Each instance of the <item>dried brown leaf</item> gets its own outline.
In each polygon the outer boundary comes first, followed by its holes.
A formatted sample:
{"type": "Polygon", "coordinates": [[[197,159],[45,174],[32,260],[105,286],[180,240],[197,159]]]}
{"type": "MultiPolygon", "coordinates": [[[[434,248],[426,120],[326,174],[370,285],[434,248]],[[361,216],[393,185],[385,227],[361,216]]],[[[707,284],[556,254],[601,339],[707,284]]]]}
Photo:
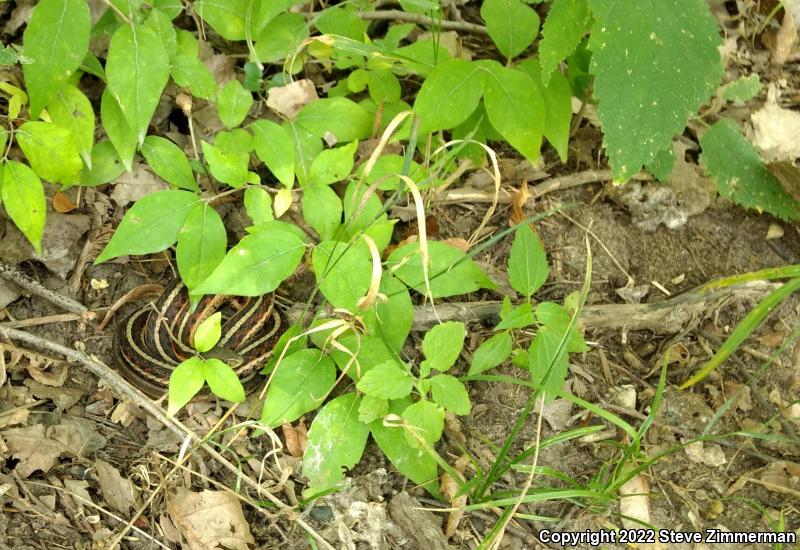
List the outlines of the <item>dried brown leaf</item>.
{"type": "Polygon", "coordinates": [[[249,526],[244,516],[240,502],[233,492],[204,490],[200,492],[193,492],[183,488],[171,496],[167,501],[170,517],[187,542],[187,548],[208,550],[219,548],[238,550],[246,550],[255,542],[250,532],[249,526]]]}

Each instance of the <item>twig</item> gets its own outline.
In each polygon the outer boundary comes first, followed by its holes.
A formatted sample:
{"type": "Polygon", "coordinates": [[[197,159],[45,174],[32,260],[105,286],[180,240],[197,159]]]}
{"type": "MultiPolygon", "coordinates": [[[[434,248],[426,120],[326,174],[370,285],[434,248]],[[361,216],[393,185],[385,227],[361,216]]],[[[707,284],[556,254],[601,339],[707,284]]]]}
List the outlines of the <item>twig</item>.
{"type": "Polygon", "coordinates": [[[11,328],[23,328],[48,324],[81,321],[83,320],[83,316],[75,313],[67,313],[65,314],[58,314],[34,318],[26,319],[4,323],[4,326],[11,328]]]}
{"type": "Polygon", "coordinates": [[[4,262],[0,261],[0,276],[21,288],[41,297],[66,310],[73,313],[82,315],[88,312],[88,308],[82,304],[70,298],[57,293],[44,287],[44,286],[28,277],[14,267],[4,262]]]}
{"type": "Polygon", "coordinates": [[[210,456],[247,485],[265,497],[287,515],[327,550],[334,550],[332,546],[294,512],[292,508],[269,492],[263,491],[263,487],[247,476],[243,476],[237,467],[231,463],[209,444],[175,418],[169,416],[158,406],[115,371],[101,362],[81,352],[25,332],[10,328],[0,324],[0,336],[24,342],[60,354],[73,361],[84,365],[88,370],[107,383],[117,394],[128,398],[151,415],[168,429],[183,438],[188,437],[203,448],[210,456]]]}
{"type": "MultiPolygon", "coordinates": [[[[378,11],[369,11],[357,12],[358,17],[365,20],[384,20],[409,22],[421,25],[428,25],[437,27],[443,30],[451,30],[469,32],[479,34],[488,35],[487,29],[482,25],[460,21],[440,20],[421,14],[408,13],[400,10],[382,10],[378,11]]],[[[307,19],[313,19],[319,15],[318,11],[301,14],[307,19]]]]}

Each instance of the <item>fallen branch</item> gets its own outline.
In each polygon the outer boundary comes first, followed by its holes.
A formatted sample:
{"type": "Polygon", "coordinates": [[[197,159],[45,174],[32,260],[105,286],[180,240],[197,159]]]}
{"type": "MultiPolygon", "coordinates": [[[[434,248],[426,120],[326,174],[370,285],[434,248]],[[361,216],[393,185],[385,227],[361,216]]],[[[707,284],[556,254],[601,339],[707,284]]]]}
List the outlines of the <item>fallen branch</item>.
{"type": "Polygon", "coordinates": [[[88,308],[82,304],[66,296],[57,293],[45,287],[36,281],[30,278],[14,267],[4,262],[0,261],[0,276],[21,288],[41,297],[62,308],[69,312],[82,315],[88,313],[88,308]]]}

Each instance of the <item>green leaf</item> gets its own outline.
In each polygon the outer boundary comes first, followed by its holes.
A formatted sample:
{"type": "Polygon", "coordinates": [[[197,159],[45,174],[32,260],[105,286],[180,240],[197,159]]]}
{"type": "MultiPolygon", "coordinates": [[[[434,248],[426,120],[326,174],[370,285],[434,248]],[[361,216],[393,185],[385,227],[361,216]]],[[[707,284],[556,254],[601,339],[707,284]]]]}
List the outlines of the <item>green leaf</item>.
{"type": "Polygon", "coordinates": [[[83,165],[71,132],[64,128],[51,123],[36,121],[31,121],[20,126],[16,134],[17,141],[29,161],[31,166],[38,176],[52,183],[73,184],[79,180],[83,165]]]}
{"type": "MultiPolygon", "coordinates": [[[[428,443],[432,447],[441,437],[444,426],[444,409],[432,402],[428,401],[419,401],[409,406],[403,411],[402,416],[411,431],[428,443]]],[[[406,432],[405,434],[407,441],[413,445],[420,445],[414,435],[406,432]]]]}
{"type": "Polygon", "coordinates": [[[784,220],[800,218],[800,211],[796,202],[784,190],[776,178],[768,172],[754,146],[745,139],[736,123],[728,119],[720,119],[700,140],[702,150],[701,162],[710,175],[716,180],[719,194],[745,207],[766,211],[784,220]]]}
{"type": "Polygon", "coordinates": [[[360,378],[356,386],[358,390],[369,396],[384,399],[397,399],[405,397],[410,394],[414,384],[414,379],[405,366],[393,360],[389,360],[374,366],[360,378]]]}
{"type": "Polygon", "coordinates": [[[286,128],[270,120],[262,119],[254,122],[249,126],[252,130],[256,155],[285,187],[291,188],[294,180],[295,162],[295,148],[291,137],[286,128]]]}
{"type": "Polygon", "coordinates": [[[170,70],[168,55],[158,36],[149,26],[139,25],[123,25],[113,34],[109,46],[106,64],[106,75],[110,92],[117,100],[127,123],[137,137],[137,141],[140,145],[144,140],[148,126],[169,78],[170,70]]]}
{"type": "Polygon", "coordinates": [[[302,201],[304,219],[319,235],[322,240],[332,239],[335,231],[341,223],[342,215],[342,204],[338,195],[329,186],[311,185],[304,189],[302,201]]]}
{"type": "Polygon", "coordinates": [[[199,46],[197,40],[191,32],[180,29],[177,32],[177,53],[170,58],[172,79],[181,87],[188,87],[194,96],[206,99],[214,97],[217,91],[217,84],[210,70],[198,57],[199,53],[199,46]]]}
{"type": "Polygon", "coordinates": [[[723,90],[723,96],[727,101],[745,102],[756,96],[761,90],[763,86],[757,73],[752,74],[738,79],[726,85],[723,90]]]}
{"type": "Polygon", "coordinates": [[[509,59],[517,56],[530,46],[538,33],[540,21],[536,12],[518,0],[484,0],[481,6],[480,13],[485,22],[488,33],[501,53],[509,59]]]}
{"type": "Polygon", "coordinates": [[[551,76],[561,62],[574,51],[581,41],[590,21],[590,14],[587,0],[553,0],[542,28],[542,38],[539,44],[539,58],[541,62],[542,70],[541,77],[544,84],[548,84],[551,76]]]}
{"type": "Polygon", "coordinates": [[[327,34],[343,36],[358,41],[363,41],[366,31],[366,23],[359,17],[354,9],[349,9],[349,7],[334,6],[321,11],[318,17],[314,20],[314,24],[319,31],[323,34],[327,34]]]}
{"type": "Polygon", "coordinates": [[[204,353],[212,349],[219,341],[221,337],[221,312],[217,311],[207,318],[202,321],[197,327],[194,334],[194,347],[199,353],[204,353]]]}
{"type": "Polygon", "coordinates": [[[61,127],[70,132],[79,154],[83,158],[87,165],[91,167],[91,156],[94,139],[95,119],[94,111],[88,98],[77,88],[71,85],[67,85],[56,91],[47,106],[47,111],[53,124],[61,127]]]}
{"type": "Polygon", "coordinates": [[[557,151],[562,162],[567,162],[569,135],[572,118],[572,92],[567,78],[559,71],[552,72],[548,85],[544,85],[540,76],[539,62],[534,58],[530,58],[521,62],[517,67],[525,72],[540,88],[545,104],[545,122],[543,134],[557,151]]]}
{"type": "MultiPolygon", "coordinates": [[[[429,270],[431,292],[434,298],[451,296],[473,292],[481,288],[494,288],[494,284],[466,254],[456,248],[439,241],[428,241],[431,263],[429,270]]],[[[408,286],[423,294],[427,293],[422,267],[422,258],[419,248],[419,243],[410,243],[394,249],[387,260],[387,268],[396,268],[395,276],[408,286]]]]}
{"type": "Polygon", "coordinates": [[[324,241],[315,247],[312,254],[312,264],[319,287],[324,296],[333,306],[355,312],[357,308],[357,303],[368,291],[371,279],[371,259],[369,251],[365,243],[361,242],[351,245],[336,241],[324,241]]]}
{"type": "Polygon", "coordinates": [[[80,180],[80,184],[84,186],[98,186],[116,180],[125,170],[113,145],[109,140],[97,142],[92,149],[91,158],[91,169],[84,166],[80,180]]]}
{"type": "Polygon", "coordinates": [[[239,126],[244,120],[253,104],[253,100],[252,93],[246,90],[239,81],[234,79],[228,82],[217,94],[217,107],[221,121],[229,128],[233,128],[239,126]]]}
{"type": "MultiPolygon", "coordinates": [[[[540,302],[536,307],[535,315],[538,323],[544,328],[552,330],[558,334],[560,338],[570,326],[570,315],[567,309],[558,304],[550,302],[540,302]]],[[[575,353],[588,351],[588,348],[579,331],[573,329],[567,343],[566,352],[575,353]]]]}
{"type": "Polygon", "coordinates": [[[227,244],[227,234],[222,220],[216,211],[207,203],[201,202],[192,208],[179,232],[176,250],[176,261],[181,278],[192,291],[211,274],[221,262],[225,256],[227,244]]]}
{"type": "Polygon", "coordinates": [[[334,487],[344,478],[342,468],[352,468],[362,456],[369,433],[369,427],[358,420],[358,410],[361,400],[353,393],[347,393],[327,403],[319,412],[309,429],[307,449],[303,458],[303,475],[309,479],[309,485],[303,494],[309,496],[320,491],[334,487]]]}
{"type": "Polygon", "coordinates": [[[195,179],[186,154],[173,142],[162,137],[150,135],[145,138],[141,151],[148,164],[156,174],[172,185],[182,189],[199,192],[200,189],[195,179]]]}
{"type": "MultiPolygon", "coordinates": [[[[258,60],[263,63],[271,63],[292,57],[295,51],[302,45],[304,40],[309,37],[309,27],[301,14],[289,12],[278,16],[267,24],[259,34],[253,48],[258,60]]],[[[287,68],[292,75],[302,68],[302,63],[297,63],[287,68]]]]}
{"type": "Polygon", "coordinates": [[[168,16],[170,20],[176,18],[183,10],[183,6],[180,0],[152,0],[151,5],[161,11],[168,16]]]}
{"type": "Polygon", "coordinates": [[[25,57],[33,61],[22,65],[27,90],[30,97],[30,110],[31,118],[36,118],[53,96],[69,79],[80,65],[88,50],[91,25],[91,15],[85,0],[41,0],[35,8],[23,36],[25,57]]]}
{"type": "Polygon", "coordinates": [[[233,402],[243,402],[246,397],[242,384],[234,370],[229,366],[217,358],[203,359],[203,371],[205,379],[213,393],[217,396],[225,400],[233,402]]]}
{"type": "Polygon", "coordinates": [[[268,191],[260,187],[248,187],[244,191],[244,204],[247,214],[251,219],[254,225],[259,225],[274,219],[272,211],[272,200],[268,191]]]}
{"type": "Polygon", "coordinates": [[[568,356],[566,352],[558,353],[563,334],[548,327],[541,327],[534,338],[528,350],[528,367],[531,373],[531,380],[534,384],[543,386],[543,391],[547,400],[551,400],[562,388],[567,375],[568,367],[568,356]]]}
{"type": "Polygon", "coordinates": [[[337,342],[347,349],[349,353],[331,347],[328,339],[332,330],[316,333],[310,337],[317,347],[327,349],[340,370],[348,369],[347,373],[356,382],[362,375],[380,363],[395,359],[393,354],[379,337],[371,335],[362,335],[358,340],[350,331],[337,337],[337,342]],[[353,363],[352,358],[355,354],[358,363],[353,363]]]}
{"type": "Polygon", "coordinates": [[[388,400],[375,397],[368,395],[363,395],[359,409],[359,421],[367,424],[383,417],[389,412],[389,404],[388,400]]]}
{"type": "Polygon", "coordinates": [[[673,168],[676,159],[673,147],[671,145],[665,149],[658,152],[651,162],[646,165],[647,171],[651,173],[658,181],[663,183],[666,182],[673,168]]]}
{"type": "Polygon", "coordinates": [[[279,426],[287,422],[292,422],[308,412],[315,410],[321,405],[335,384],[336,380],[336,369],[330,357],[323,355],[321,351],[314,349],[303,349],[284,357],[274,373],[265,399],[261,417],[261,422],[271,427],[279,426]]]}
{"type": "Polygon", "coordinates": [[[400,100],[402,91],[400,83],[397,77],[388,69],[369,70],[368,87],[370,96],[376,104],[387,103],[393,103],[400,100]]]}
{"type": "Polygon", "coordinates": [[[172,372],[170,376],[168,395],[168,405],[167,414],[174,415],[196,395],[202,388],[205,382],[204,362],[201,358],[194,356],[180,363],[172,372]]]}
{"type": "Polygon", "coordinates": [[[548,275],[548,266],[545,252],[539,236],[535,233],[528,224],[522,223],[517,228],[508,261],[508,274],[509,282],[514,290],[529,298],[544,284],[548,275]]]}
{"type": "Polygon", "coordinates": [[[465,325],[461,322],[452,321],[437,325],[427,332],[422,342],[423,352],[428,361],[430,366],[440,371],[445,371],[452,367],[459,356],[464,344],[466,333],[465,325]]]}
{"type": "Polygon", "coordinates": [[[230,152],[202,140],[201,145],[212,176],[219,181],[227,184],[233,187],[240,187],[244,185],[248,182],[248,166],[250,157],[248,152],[230,152]]]}
{"type": "Polygon", "coordinates": [[[171,59],[177,52],[177,43],[176,30],[171,21],[168,15],[158,9],[151,9],[144,24],[149,27],[155,32],[164,48],[171,59]]]}
{"type": "Polygon", "coordinates": [[[652,3],[635,0],[589,0],[595,19],[588,47],[593,51],[591,70],[596,75],[594,89],[598,104],[598,115],[603,124],[604,144],[611,163],[615,180],[627,181],[671,143],[674,136],[684,130],[688,118],[716,91],[723,69],[718,48],[722,44],[717,23],[704,0],[668,0],[652,3]]]}
{"type": "Polygon", "coordinates": [[[26,165],[13,160],[8,160],[4,164],[2,172],[2,185],[0,185],[0,197],[7,213],[11,219],[33,246],[37,254],[42,254],[42,237],[46,215],[46,205],[44,191],[41,181],[34,171],[26,165]]]}
{"type": "Polygon", "coordinates": [[[492,125],[509,143],[529,160],[534,163],[538,161],[542,137],[545,127],[545,102],[539,87],[528,75],[516,70],[507,68],[494,61],[486,61],[481,64],[486,69],[484,103],[488,117],[492,125]]]}
{"type": "MultiPolygon", "coordinates": [[[[438,497],[438,487],[437,464],[430,454],[426,453],[416,442],[409,442],[405,436],[403,428],[384,427],[382,419],[377,419],[370,424],[370,431],[381,450],[397,469],[402,474],[418,485],[423,487],[434,495],[438,497]]],[[[410,402],[406,399],[390,402],[388,412],[399,415],[403,412],[410,402]]],[[[362,400],[367,401],[368,396],[362,400]]]]}
{"type": "Polygon", "coordinates": [[[453,376],[444,374],[441,374],[430,378],[430,382],[432,399],[441,406],[457,415],[468,415],[471,410],[471,404],[467,390],[463,383],[453,376]]]}
{"type": "Polygon", "coordinates": [[[500,330],[519,329],[527,327],[534,323],[532,307],[530,302],[525,302],[517,306],[512,308],[508,297],[504,297],[504,306],[508,303],[508,310],[500,312],[501,322],[495,328],[495,330],[500,330]]]}
{"type": "MultiPolygon", "coordinates": [[[[323,149],[322,140],[304,128],[290,121],[286,121],[283,126],[288,132],[293,143],[295,164],[294,170],[300,184],[304,185],[308,182],[310,167],[313,160],[323,149]]],[[[293,180],[286,186],[290,188],[293,180]]]]}
{"type": "Polygon", "coordinates": [[[494,335],[485,341],[475,350],[469,370],[468,375],[480,374],[501,364],[507,360],[511,353],[513,344],[512,337],[506,330],[494,335]]]}
{"type": "Polygon", "coordinates": [[[477,107],[484,90],[484,72],[476,65],[464,60],[454,59],[438,65],[424,81],[415,100],[414,109],[420,120],[418,132],[422,135],[436,131],[454,128],[466,120],[477,107]]]}
{"type": "Polygon", "coordinates": [[[367,111],[357,104],[350,100],[342,97],[327,99],[319,99],[305,106],[297,115],[295,122],[319,138],[334,137],[337,143],[350,142],[369,137],[372,129],[373,122],[372,118],[367,111]]]}
{"type": "Polygon", "coordinates": [[[344,180],[352,171],[354,163],[353,157],[357,150],[358,142],[355,142],[336,148],[324,150],[312,161],[309,171],[309,184],[313,185],[326,186],[336,182],[344,180]]]}
{"type": "Polygon", "coordinates": [[[177,241],[181,227],[192,210],[200,201],[197,195],[188,191],[168,190],[150,194],[137,201],[126,213],[110,241],[95,261],[95,265],[116,257],[126,255],[146,254],[163,251],[177,241]]]}
{"type": "Polygon", "coordinates": [[[193,7],[195,12],[223,38],[227,40],[244,40],[246,36],[246,29],[244,17],[248,10],[248,6],[252,2],[249,0],[197,0],[193,7]]]}
{"type": "Polygon", "coordinates": [[[390,349],[399,353],[402,349],[409,334],[413,323],[414,310],[409,292],[402,283],[390,274],[384,274],[381,283],[380,292],[387,297],[386,301],[379,299],[374,306],[364,313],[364,322],[369,333],[379,336],[390,349]]]}
{"type": "Polygon", "coordinates": [[[246,130],[242,128],[236,128],[230,131],[221,131],[217,133],[214,139],[215,146],[225,152],[234,153],[250,153],[254,148],[254,143],[253,136],[246,130]]]}
{"type": "Polygon", "coordinates": [[[106,87],[101,97],[101,118],[103,127],[110,141],[113,145],[126,171],[131,171],[133,160],[138,143],[138,139],[135,133],[130,127],[125,118],[117,100],[111,95],[110,90],[106,87]]]}
{"type": "Polygon", "coordinates": [[[198,294],[230,294],[244,296],[257,296],[272,291],[285,279],[292,274],[305,254],[305,244],[301,237],[295,232],[284,229],[279,222],[273,221],[263,225],[258,232],[245,236],[237,245],[232,248],[210,276],[194,290],[198,294]]]}

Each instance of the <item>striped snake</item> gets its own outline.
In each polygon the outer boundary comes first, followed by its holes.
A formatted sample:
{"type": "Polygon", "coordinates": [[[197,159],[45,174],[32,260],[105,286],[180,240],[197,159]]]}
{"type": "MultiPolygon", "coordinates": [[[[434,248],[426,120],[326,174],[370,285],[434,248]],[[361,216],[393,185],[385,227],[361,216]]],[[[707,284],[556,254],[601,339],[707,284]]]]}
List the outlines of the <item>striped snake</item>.
{"type": "Polygon", "coordinates": [[[258,373],[272,353],[275,345],[282,332],[282,318],[274,306],[273,293],[253,298],[230,296],[204,296],[193,312],[185,284],[178,279],[167,287],[159,299],[134,312],[117,326],[114,336],[113,350],[118,367],[126,379],[151,397],[161,397],[167,390],[171,373],[180,362],[196,354],[192,346],[196,327],[216,311],[222,311],[222,336],[216,347],[202,356],[219,358],[233,367],[246,389],[252,389],[259,381],[258,373]]]}

